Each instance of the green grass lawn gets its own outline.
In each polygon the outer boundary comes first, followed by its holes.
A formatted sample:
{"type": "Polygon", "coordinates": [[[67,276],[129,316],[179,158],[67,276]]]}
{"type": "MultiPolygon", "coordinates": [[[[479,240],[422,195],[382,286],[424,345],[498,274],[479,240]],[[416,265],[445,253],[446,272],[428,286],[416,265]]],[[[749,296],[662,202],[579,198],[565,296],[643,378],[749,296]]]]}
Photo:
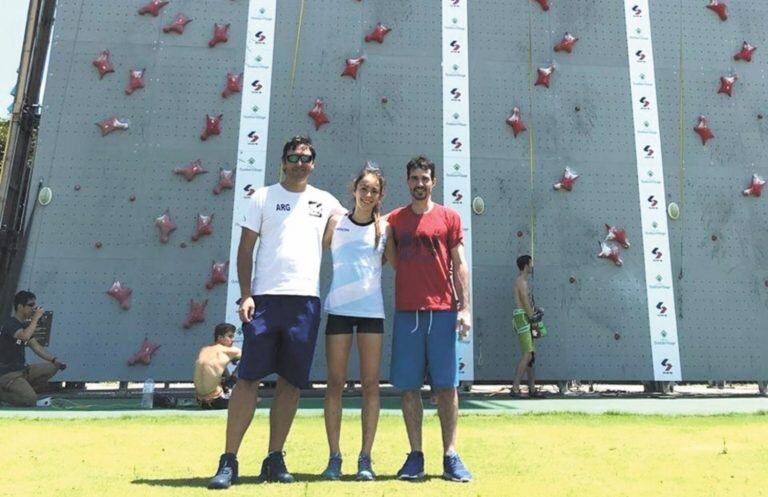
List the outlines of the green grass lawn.
{"type": "MultiPolygon", "coordinates": [[[[368,483],[345,481],[329,483],[316,479],[326,462],[327,448],[322,417],[297,417],[286,447],[286,464],[300,482],[290,485],[256,484],[255,479],[266,451],[266,417],[255,418],[239,456],[242,483],[226,491],[225,495],[314,496],[524,496],[635,497],[656,495],[693,496],[768,496],[768,415],[740,415],[701,417],[554,414],[513,416],[468,416],[460,418],[459,450],[476,479],[470,484],[447,483],[438,478],[442,471],[438,418],[425,418],[425,450],[429,479],[423,483],[406,483],[392,479],[408,451],[402,419],[393,415],[382,417],[373,457],[379,480],[368,483]]],[[[225,419],[174,417],[81,420],[0,419],[0,495],[17,497],[38,496],[177,496],[212,495],[204,486],[215,470],[222,447],[225,419]]],[[[345,417],[342,438],[346,473],[354,473],[360,437],[359,417],[345,417]]]]}

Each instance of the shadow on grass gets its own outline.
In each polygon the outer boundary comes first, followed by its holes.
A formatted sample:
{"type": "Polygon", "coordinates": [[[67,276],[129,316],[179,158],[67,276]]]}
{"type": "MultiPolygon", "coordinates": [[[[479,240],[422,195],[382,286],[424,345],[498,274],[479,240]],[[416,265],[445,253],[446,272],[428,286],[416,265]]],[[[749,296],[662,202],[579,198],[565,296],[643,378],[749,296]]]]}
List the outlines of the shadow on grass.
{"type": "MultiPolygon", "coordinates": [[[[138,479],[131,481],[131,484],[164,487],[179,487],[206,488],[211,477],[191,477],[189,478],[171,478],[149,479],[138,479]]],[[[323,484],[330,484],[334,482],[323,479],[316,474],[293,473],[296,479],[295,483],[300,484],[304,483],[323,484]]],[[[248,485],[263,485],[264,483],[259,482],[257,476],[247,476],[238,478],[237,486],[248,485]]],[[[396,475],[378,475],[375,481],[393,481],[397,480],[396,475]]],[[[342,477],[339,481],[344,482],[355,482],[355,475],[347,475],[342,477]]],[[[434,477],[427,476],[424,481],[428,481],[434,477]]],[[[363,484],[366,482],[359,482],[363,484]]]]}

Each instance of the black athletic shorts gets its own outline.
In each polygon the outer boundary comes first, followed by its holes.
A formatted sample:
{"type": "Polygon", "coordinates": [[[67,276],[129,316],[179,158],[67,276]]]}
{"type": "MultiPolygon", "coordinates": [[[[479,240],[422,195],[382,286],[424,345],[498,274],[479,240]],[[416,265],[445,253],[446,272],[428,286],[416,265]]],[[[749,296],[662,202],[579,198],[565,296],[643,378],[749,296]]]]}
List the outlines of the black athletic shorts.
{"type": "Polygon", "coordinates": [[[356,326],[357,333],[370,333],[383,334],[384,328],[384,320],[379,318],[370,318],[343,316],[332,314],[328,314],[327,318],[326,331],[326,335],[343,334],[352,334],[356,326]]]}

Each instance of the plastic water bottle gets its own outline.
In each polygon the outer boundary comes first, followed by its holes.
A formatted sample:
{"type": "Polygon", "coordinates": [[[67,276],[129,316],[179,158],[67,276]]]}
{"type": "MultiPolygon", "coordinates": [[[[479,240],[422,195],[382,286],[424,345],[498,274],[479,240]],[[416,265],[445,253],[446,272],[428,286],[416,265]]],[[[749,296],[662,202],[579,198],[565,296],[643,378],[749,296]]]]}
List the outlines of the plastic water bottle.
{"type": "Polygon", "coordinates": [[[152,409],[153,407],[154,399],[155,383],[153,379],[149,378],[144,381],[142,396],[141,405],[141,409],[152,409]]]}

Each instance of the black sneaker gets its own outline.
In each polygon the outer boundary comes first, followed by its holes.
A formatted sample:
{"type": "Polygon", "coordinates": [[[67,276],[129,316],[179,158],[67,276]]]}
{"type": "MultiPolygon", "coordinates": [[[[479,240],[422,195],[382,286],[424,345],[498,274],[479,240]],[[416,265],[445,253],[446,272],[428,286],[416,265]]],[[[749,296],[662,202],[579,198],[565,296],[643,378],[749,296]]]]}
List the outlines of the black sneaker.
{"type": "Polygon", "coordinates": [[[223,454],[220,459],[219,465],[215,476],[208,482],[208,489],[227,489],[232,485],[237,483],[238,475],[238,463],[236,457],[230,454],[223,454]]]}
{"type": "Polygon", "coordinates": [[[290,483],[294,482],[294,477],[287,470],[284,459],[284,452],[272,452],[263,460],[261,472],[257,480],[259,483],[268,482],[290,483]]]}

